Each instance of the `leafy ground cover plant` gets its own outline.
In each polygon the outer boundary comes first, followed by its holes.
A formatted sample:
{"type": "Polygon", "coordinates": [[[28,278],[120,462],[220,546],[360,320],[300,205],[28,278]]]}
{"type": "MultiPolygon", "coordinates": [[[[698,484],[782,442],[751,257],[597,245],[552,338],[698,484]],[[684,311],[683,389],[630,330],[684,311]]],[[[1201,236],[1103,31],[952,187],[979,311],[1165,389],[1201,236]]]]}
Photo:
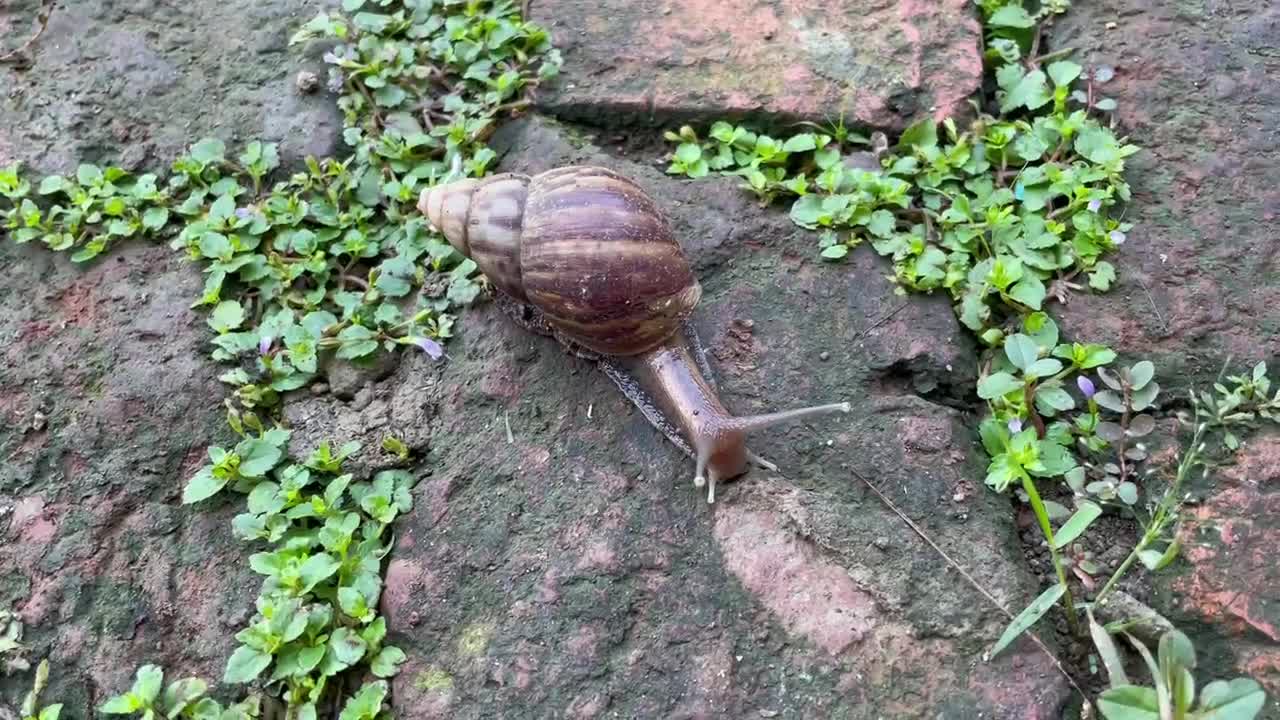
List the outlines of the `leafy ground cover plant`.
{"type": "Polygon", "coordinates": [[[1152,686],[1131,684],[1109,630],[1099,625],[1090,617],[1091,629],[1109,675],[1110,687],[1098,698],[1098,707],[1103,717],[1109,720],[1249,720],[1257,716],[1265,702],[1265,695],[1258,683],[1250,678],[1211,681],[1197,694],[1196,681],[1192,672],[1197,666],[1195,650],[1189,638],[1177,630],[1168,631],[1160,637],[1156,656],[1139,640],[1122,629],[1117,630],[1141,656],[1152,678],[1152,686]]]}
{"type": "MultiPolygon", "coordinates": [[[[323,59],[330,66],[328,85],[344,115],[348,157],[314,159],[284,177],[276,144],[254,141],[235,151],[216,138],[199,140],[164,173],[132,174],[118,167],[84,164],[71,177],[49,176],[34,185],[17,164],[0,169],[0,228],[18,244],[36,241],[86,263],[127,239],[165,240],[202,269],[205,287],[192,306],[208,310],[212,359],[229,367],[220,378],[233,389],[226,403],[228,427],[240,438],[235,445],[210,447],[209,460],[186,485],[183,504],[200,503],[227,489],[246,495],[247,509],[232,522],[235,534],[256,548],[249,565],[264,578],[256,611],[227,664],[222,681],[265,688],[230,706],[205,697],[206,682],[189,677],[164,686],[160,667],[140,667],[133,688],[98,708],[108,714],[236,720],[269,714],[274,703],[299,720],[333,712],[343,720],[387,718],[388,679],[405,659],[403,651],[386,643],[386,621],[377,613],[389,524],[411,508],[412,475],[402,470],[383,471],[365,481],[341,472],[342,461],[360,447],[321,445],[308,458],[286,459],[288,431],[273,424],[281,396],[317,379],[327,361],[368,362],[374,354],[412,346],[438,359],[453,330],[455,309],[473,302],[484,279],[412,210],[419,191],[448,177],[484,175],[497,155],[485,143],[502,118],[528,104],[527,94],[558,71],[560,60],[545,30],[522,19],[519,7],[508,1],[343,0],[341,12],[322,12],[298,30],[291,43],[323,38],[339,42],[323,59]],[[378,679],[355,685],[365,672],[378,679]]],[[[408,449],[390,437],[383,449],[407,461],[408,449]]],[[[34,720],[57,720],[56,705],[34,720]]]]}
{"type": "MultiPolygon", "coordinates": [[[[401,649],[385,644],[386,620],[376,612],[382,589],[382,561],[391,549],[386,530],[399,514],[411,510],[413,477],[405,470],[379,471],[369,482],[355,482],[350,474],[341,473],[341,461],[360,449],[352,442],[335,453],[324,443],[301,463],[282,463],[289,432],[279,428],[243,432],[243,439],[233,449],[209,448],[210,460],[187,485],[183,503],[201,502],[226,487],[247,495],[247,511],[234,517],[234,534],[249,543],[267,543],[270,549],[251,554],[249,566],[264,578],[255,616],[236,637],[241,643],[228,660],[223,680],[232,684],[264,680],[295,718],[314,718],[342,688],[346,671],[360,665],[379,678],[392,677],[406,657],[401,649]]],[[[366,714],[365,685],[346,703],[353,713],[366,714]]],[[[376,716],[386,684],[373,712],[376,716]]]]}
{"type": "Polygon", "coordinates": [[[1038,3],[1032,11],[1020,0],[976,0],[983,22],[989,88],[976,120],[963,131],[952,121],[921,120],[896,139],[856,134],[838,122],[778,139],[728,122],[716,122],[702,133],[689,126],[664,136],[675,145],[667,173],[694,178],[716,174],[741,178],[741,186],[767,204],[785,198],[795,224],[817,231],[819,256],[838,263],[863,242],[890,260],[897,292],[947,292],[958,318],[985,346],[976,393],[989,410],[977,433],[990,460],[985,483],[996,492],[1012,491],[1033,509],[1057,580],[1015,617],[988,655],[999,652],[1059,604],[1074,635],[1087,632],[1079,610],[1102,602],[1136,561],[1153,571],[1170,565],[1179,551],[1175,530],[1189,472],[1209,468],[1203,441],[1209,428],[1221,429],[1227,449],[1240,445],[1232,429],[1277,416],[1264,364],[1192,399],[1196,415],[1192,437],[1172,479],[1164,482],[1147,464],[1160,387],[1150,360],[1117,367],[1117,353],[1101,344],[1063,340],[1048,310],[1075,292],[1107,292],[1117,277],[1109,258],[1133,227],[1122,218],[1131,194],[1124,161],[1140,150],[1114,131],[1115,100],[1100,93],[1114,73],[1110,66],[1084,67],[1068,59],[1069,51],[1040,54],[1041,22],[1068,9],[1067,0],[1038,3]],[[1072,547],[1105,511],[1133,517],[1144,529],[1137,546],[1091,601],[1082,605],[1073,590],[1073,577],[1091,589],[1102,568],[1072,547]],[[1074,508],[1053,500],[1064,495],[1074,508]]]}

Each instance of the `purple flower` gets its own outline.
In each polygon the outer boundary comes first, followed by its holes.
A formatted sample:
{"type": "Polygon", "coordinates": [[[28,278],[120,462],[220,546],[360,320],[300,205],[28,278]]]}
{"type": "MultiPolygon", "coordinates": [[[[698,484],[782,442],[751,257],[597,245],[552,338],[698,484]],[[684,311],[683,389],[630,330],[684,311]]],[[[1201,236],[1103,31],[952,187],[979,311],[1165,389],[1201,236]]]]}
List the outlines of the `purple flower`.
{"type": "Polygon", "coordinates": [[[1077,384],[1080,390],[1086,399],[1091,399],[1094,395],[1096,391],[1095,385],[1088,376],[1081,375],[1077,377],[1077,384]]]}
{"type": "Polygon", "coordinates": [[[235,210],[235,216],[240,219],[244,219],[249,218],[252,214],[252,210],[247,207],[240,207],[235,210]]]}
{"type": "Polygon", "coordinates": [[[1088,207],[1089,211],[1097,213],[1101,207],[1102,203],[1100,199],[1095,199],[1088,202],[1088,207]]]}
{"type": "Polygon", "coordinates": [[[1022,421],[1016,418],[1008,421],[1008,428],[1011,433],[1016,434],[1022,431],[1023,427],[1022,421]]]}
{"type": "Polygon", "coordinates": [[[260,355],[266,355],[270,350],[273,343],[273,339],[270,335],[263,335],[260,339],[258,346],[260,355]]]}
{"type": "Polygon", "coordinates": [[[332,64],[337,64],[340,62],[340,58],[336,54],[332,52],[326,52],[322,58],[325,63],[332,64]]]}
{"type": "Polygon", "coordinates": [[[411,342],[429,355],[433,359],[439,359],[443,354],[443,349],[441,345],[432,339],[424,337],[413,338],[411,342]]]}
{"type": "Polygon", "coordinates": [[[1114,230],[1109,235],[1111,242],[1116,245],[1121,245],[1126,241],[1127,237],[1124,233],[1118,230],[1114,230]]]}

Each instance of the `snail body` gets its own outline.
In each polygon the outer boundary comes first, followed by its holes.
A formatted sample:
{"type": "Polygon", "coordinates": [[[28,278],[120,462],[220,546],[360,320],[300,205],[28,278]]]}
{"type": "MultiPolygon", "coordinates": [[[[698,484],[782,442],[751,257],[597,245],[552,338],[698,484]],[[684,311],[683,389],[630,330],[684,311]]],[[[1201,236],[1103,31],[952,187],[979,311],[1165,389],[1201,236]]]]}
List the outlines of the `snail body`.
{"type": "Polygon", "coordinates": [[[715,483],[743,474],[751,462],[777,470],[745,447],[749,431],[820,414],[849,410],[849,403],[837,403],[749,417],[733,417],[718,399],[701,344],[689,320],[703,292],[668,221],[655,202],[634,182],[606,168],[570,165],[532,176],[510,173],[441,184],[422,193],[417,207],[460,253],[471,258],[505,298],[524,315],[526,327],[552,335],[575,351],[593,358],[652,424],[696,461],[695,486],[708,485],[708,502],[714,502],[715,483]]]}

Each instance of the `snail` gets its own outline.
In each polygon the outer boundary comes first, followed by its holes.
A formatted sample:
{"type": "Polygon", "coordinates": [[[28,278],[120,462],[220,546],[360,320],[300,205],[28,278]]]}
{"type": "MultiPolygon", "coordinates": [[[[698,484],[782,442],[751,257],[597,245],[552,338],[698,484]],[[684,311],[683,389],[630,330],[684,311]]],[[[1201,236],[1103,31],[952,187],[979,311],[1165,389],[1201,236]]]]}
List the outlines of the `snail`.
{"type": "Polygon", "coordinates": [[[496,297],[509,315],[530,330],[554,337],[574,353],[596,361],[617,386],[670,441],[695,460],[694,486],[706,486],[708,503],[714,503],[716,483],[742,475],[751,463],[776,472],[778,467],[746,448],[746,435],[755,430],[831,412],[850,412],[849,403],[835,403],[747,417],[732,416],[718,398],[705,351],[688,317],[701,299],[702,290],[668,220],[653,199],[633,181],[603,167],[567,166],[530,176],[512,173],[443,182],[422,192],[417,207],[458,252],[472,259],[497,290],[496,297]]]}

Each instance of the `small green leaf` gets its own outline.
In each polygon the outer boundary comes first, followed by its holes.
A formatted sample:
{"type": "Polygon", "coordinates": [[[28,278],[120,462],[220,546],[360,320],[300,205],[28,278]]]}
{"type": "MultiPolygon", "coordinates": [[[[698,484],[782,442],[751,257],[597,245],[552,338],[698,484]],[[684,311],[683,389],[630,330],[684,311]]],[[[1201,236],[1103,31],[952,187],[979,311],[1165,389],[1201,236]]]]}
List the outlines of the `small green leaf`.
{"type": "Polygon", "coordinates": [[[936,122],[931,118],[925,118],[905,129],[900,139],[901,145],[921,150],[937,147],[937,131],[936,122]]]}
{"type": "Polygon", "coordinates": [[[369,329],[360,325],[352,325],[340,332],[338,338],[342,343],[336,354],[340,359],[352,359],[362,357],[371,353],[377,349],[377,342],[374,333],[369,329]]]}
{"type": "Polygon", "coordinates": [[[1091,288],[1103,292],[1109,290],[1116,277],[1115,269],[1109,262],[1101,261],[1096,264],[1094,268],[1089,274],[1089,284],[1091,288]]]}
{"type": "Polygon", "coordinates": [[[324,674],[329,675],[335,674],[358,663],[364,656],[368,647],[366,643],[354,629],[345,626],[339,628],[330,636],[324,666],[324,674]]]}
{"type": "Polygon", "coordinates": [[[1025,374],[1029,377],[1044,378],[1052,376],[1062,370],[1062,363],[1058,360],[1051,358],[1042,358],[1037,360],[1024,370],[1025,374]]]}
{"type": "Polygon", "coordinates": [[[191,157],[202,165],[206,165],[216,162],[222,162],[225,157],[225,144],[221,140],[214,138],[208,138],[200,141],[193,146],[190,153],[191,157]]]}
{"type": "Polygon", "coordinates": [[[807,133],[794,136],[788,139],[783,146],[783,151],[789,153],[803,152],[813,150],[817,148],[816,139],[812,134],[807,133]]]}
{"type": "Polygon", "coordinates": [[[896,224],[896,220],[892,213],[883,209],[872,212],[867,224],[868,231],[877,237],[886,238],[890,237],[894,232],[896,224]]]}
{"type": "Polygon", "coordinates": [[[215,307],[208,320],[208,325],[218,333],[225,333],[240,327],[244,321],[245,315],[243,308],[238,301],[228,300],[221,302],[215,307]]]}
{"type": "Polygon", "coordinates": [[[1014,640],[1038,621],[1049,609],[1055,605],[1062,596],[1066,589],[1064,585],[1057,583],[1047,589],[1013,619],[1000,638],[987,654],[988,657],[994,657],[1014,640]]]}
{"type": "Polygon", "coordinates": [[[821,257],[832,260],[838,260],[847,256],[849,251],[848,245],[840,244],[836,244],[823,249],[821,253],[821,257]]]}
{"type": "Polygon", "coordinates": [[[163,685],[163,670],[154,664],[147,664],[137,669],[135,681],[131,689],[130,693],[138,698],[146,705],[151,705],[158,698],[163,685]]]}
{"type": "Polygon", "coordinates": [[[393,646],[385,646],[370,663],[370,670],[376,677],[387,678],[394,676],[399,670],[399,665],[405,662],[406,656],[402,650],[393,646]]]}
{"type": "Polygon", "coordinates": [[[1013,334],[1006,338],[1004,348],[1005,354],[1009,361],[1017,368],[1025,371],[1037,361],[1039,350],[1034,340],[1024,334],[1013,334]]]}
{"type": "Polygon", "coordinates": [[[1004,396],[1013,391],[1021,389],[1024,385],[1023,381],[1017,379],[1008,373],[998,372],[985,377],[979,382],[977,390],[980,399],[990,400],[1004,396]]]}
{"type": "Polygon", "coordinates": [[[372,720],[377,717],[388,690],[388,683],[384,680],[379,680],[363,686],[343,707],[338,720],[372,720]]]}
{"type": "Polygon", "coordinates": [[[1009,296],[1034,310],[1040,310],[1047,293],[1046,289],[1042,281],[1033,275],[1027,274],[1009,290],[1009,296]]]}
{"type": "Polygon", "coordinates": [[[183,492],[182,499],[182,504],[190,504],[201,501],[213,496],[223,488],[228,482],[228,477],[218,477],[214,475],[212,466],[204,466],[188,482],[183,492]]]}
{"type": "Polygon", "coordinates": [[[1160,720],[1161,716],[1157,692],[1152,688],[1130,685],[1122,685],[1105,691],[1098,697],[1098,708],[1106,720],[1160,720]]]}
{"type": "Polygon", "coordinates": [[[1161,570],[1168,566],[1177,556],[1180,550],[1180,541],[1175,538],[1166,548],[1163,552],[1152,550],[1145,550],[1139,553],[1139,558],[1146,567],[1153,572],[1161,570]]]}
{"type": "Polygon", "coordinates": [[[240,474],[249,478],[259,478],[264,476],[278,463],[282,456],[280,448],[262,439],[251,438],[243,441],[237,447],[237,452],[242,458],[238,469],[240,474]]]}
{"type": "Polygon", "coordinates": [[[691,165],[699,160],[702,155],[702,149],[697,143],[682,143],[677,148],[675,155],[675,159],[687,166],[691,165]]]}
{"type": "Polygon", "coordinates": [[[208,688],[207,683],[199,678],[189,677],[172,682],[165,690],[163,700],[163,706],[166,717],[170,720],[177,717],[181,712],[205,694],[208,688]]]}
{"type": "Polygon", "coordinates": [[[304,590],[309,592],[318,584],[333,575],[341,565],[339,561],[326,553],[319,553],[308,558],[299,569],[299,575],[304,586],[304,590]]]}
{"type": "Polygon", "coordinates": [[[1219,680],[1207,684],[1201,693],[1198,718],[1202,720],[1247,720],[1255,717],[1262,709],[1265,702],[1265,693],[1257,682],[1250,678],[1238,678],[1228,681],[1219,680]]]}
{"type": "Polygon", "coordinates": [[[66,179],[58,175],[52,175],[45,178],[41,183],[38,189],[38,193],[42,195],[47,195],[64,191],[68,188],[69,184],[66,179]]]}
{"type": "Polygon", "coordinates": [[[146,210],[142,217],[142,221],[143,227],[153,231],[159,230],[167,224],[169,216],[168,209],[161,207],[153,207],[146,210]]]}
{"type": "Polygon", "coordinates": [[[1025,29],[1035,27],[1036,21],[1020,3],[1018,4],[1003,5],[987,19],[987,23],[993,27],[1005,27],[1025,29]]]}
{"type": "Polygon", "coordinates": [[[1000,107],[1002,112],[1010,112],[1022,106],[1030,110],[1036,110],[1051,101],[1052,97],[1048,89],[1044,72],[1039,70],[1025,74],[1018,64],[1004,66],[997,73],[997,81],[1005,91],[1000,107]]]}
{"type": "Polygon", "coordinates": [[[397,85],[391,84],[378,89],[373,93],[374,99],[377,105],[381,107],[397,107],[408,97],[408,93],[397,85]]]}
{"type": "Polygon", "coordinates": [[[1102,507],[1088,501],[1082,501],[1073,515],[1054,534],[1055,547],[1059,549],[1066,547],[1083,533],[1102,513],[1102,507]]]}
{"type": "Polygon", "coordinates": [[[87,164],[80,164],[77,169],[77,179],[80,184],[84,186],[91,186],[99,184],[103,181],[103,174],[101,169],[95,165],[87,164]]]}
{"type": "Polygon", "coordinates": [[[1141,390],[1146,387],[1154,377],[1154,364],[1148,360],[1143,360],[1133,365],[1130,369],[1131,387],[1136,391],[1141,390]]]}
{"type": "Polygon", "coordinates": [[[1064,60],[1052,63],[1047,66],[1046,70],[1054,85],[1060,87],[1067,87],[1079,77],[1082,71],[1082,67],[1074,62],[1064,60]]]}
{"type": "Polygon", "coordinates": [[[1036,390],[1035,398],[1037,407],[1041,409],[1042,414],[1053,414],[1044,412],[1046,408],[1055,412],[1069,411],[1075,408],[1074,398],[1063,388],[1059,386],[1050,387],[1041,387],[1036,390]]]}
{"type": "Polygon", "coordinates": [[[142,709],[142,704],[137,697],[130,693],[126,693],[109,699],[98,708],[99,712],[106,714],[132,714],[142,709]]]}
{"type": "Polygon", "coordinates": [[[253,680],[270,665],[272,658],[270,654],[241,644],[229,659],[223,677],[223,683],[247,683],[253,680]]]}
{"type": "Polygon", "coordinates": [[[1160,639],[1158,647],[1159,666],[1167,668],[1171,668],[1175,666],[1194,670],[1196,663],[1195,649],[1190,639],[1183,633],[1175,629],[1164,633],[1160,639]]]}

